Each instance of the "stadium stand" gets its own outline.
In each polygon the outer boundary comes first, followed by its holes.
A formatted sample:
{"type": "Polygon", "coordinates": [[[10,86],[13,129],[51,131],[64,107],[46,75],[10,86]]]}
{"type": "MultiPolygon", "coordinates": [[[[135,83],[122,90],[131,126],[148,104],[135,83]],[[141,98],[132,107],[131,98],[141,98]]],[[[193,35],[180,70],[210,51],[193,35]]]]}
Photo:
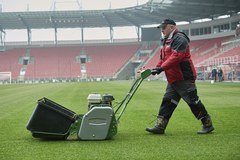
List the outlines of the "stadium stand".
{"type": "MultiPolygon", "coordinates": [[[[201,64],[202,63],[206,60],[207,60],[216,55],[219,51],[218,51],[221,46],[222,42],[232,38],[232,36],[227,36],[229,37],[223,37],[210,39],[196,40],[192,41],[190,44],[191,55],[195,65],[201,64]]],[[[145,66],[148,68],[150,68],[154,67],[157,63],[159,56],[160,48],[148,62],[145,66]]]]}
{"type": "Polygon", "coordinates": [[[30,55],[34,60],[33,64],[28,64],[27,67],[26,72],[25,79],[50,79],[54,78],[54,79],[78,77],[80,73],[81,66],[80,65],[76,60],[76,56],[80,53],[80,47],[49,47],[45,48],[31,48],[30,55]]]}
{"type": "Polygon", "coordinates": [[[159,57],[160,55],[160,48],[158,48],[154,53],[154,54],[147,62],[144,66],[147,68],[154,68],[155,67],[157,63],[159,58],[161,57],[159,57]]]}
{"type": "MultiPolygon", "coordinates": [[[[10,49],[0,53],[0,72],[7,71],[12,72],[12,80],[21,80],[21,74],[22,76],[22,80],[49,80],[54,79],[58,80],[77,79],[81,77],[81,65],[79,57],[83,49],[87,57],[86,67],[87,73],[87,78],[91,79],[102,78],[112,78],[116,75],[118,71],[122,69],[127,62],[140,61],[139,67],[145,66],[147,68],[154,68],[159,58],[160,47],[156,44],[149,47],[145,44],[141,47],[141,43],[136,43],[132,44],[114,44],[77,46],[56,47],[36,47],[28,48],[10,49]],[[30,60],[25,65],[23,61],[26,57],[30,60]],[[24,70],[24,74],[20,73],[24,70]]],[[[239,46],[232,47],[225,51],[226,45],[223,44],[234,37],[232,36],[226,36],[228,37],[223,37],[204,40],[195,40],[190,43],[194,63],[197,67],[206,66],[213,66],[229,64],[233,61],[236,63],[240,62],[239,46]]]]}
{"type": "Polygon", "coordinates": [[[0,72],[11,72],[12,74],[12,79],[17,79],[20,73],[21,68],[22,64],[20,62],[20,58],[24,56],[25,52],[25,49],[17,48],[18,49],[13,49],[7,50],[3,52],[0,52],[0,72]]]}
{"type": "Polygon", "coordinates": [[[100,46],[95,46],[87,47],[86,50],[87,55],[91,58],[91,61],[87,63],[86,64],[88,77],[94,78],[97,77],[113,77],[116,73],[118,71],[124,66],[124,64],[128,62],[134,55],[138,50],[140,46],[139,44],[136,44],[132,45],[120,45],[100,46]]]}
{"type": "MultiPolygon", "coordinates": [[[[190,42],[191,55],[194,63],[197,69],[197,70],[201,70],[203,66],[205,68],[209,67],[209,69],[213,67],[223,67],[225,72],[225,77],[228,77],[228,74],[232,72],[232,68],[229,68],[229,65],[236,65],[240,63],[240,42],[232,44],[232,40],[237,38],[233,36],[225,36],[227,37],[222,37],[210,39],[195,40],[190,42]],[[224,45],[227,43],[229,45],[224,45]]],[[[160,48],[154,52],[154,53],[152,57],[149,58],[149,59],[144,66],[147,68],[151,68],[155,67],[158,61],[159,57],[160,48]]],[[[208,75],[208,77],[202,78],[201,75],[197,78],[202,79],[211,79],[211,75],[208,75]]],[[[236,72],[238,72],[238,68],[235,68],[236,72]]],[[[206,73],[210,74],[210,70],[206,73]]],[[[238,76],[235,78],[238,79],[238,76]]]]}
{"type": "Polygon", "coordinates": [[[81,77],[81,64],[79,58],[82,49],[87,56],[86,69],[88,78],[100,78],[106,77],[110,78],[114,76],[124,65],[126,63],[130,60],[142,45],[138,44],[122,44],[112,45],[108,44],[106,45],[90,46],[78,47],[80,46],[57,47],[39,47],[16,49],[11,49],[0,54],[1,57],[0,62],[0,72],[8,70],[13,73],[12,80],[19,80],[18,78],[21,72],[21,68],[24,68],[24,74],[22,74],[23,80],[31,80],[35,79],[39,80],[62,79],[72,79],[81,77]],[[18,59],[23,59],[31,59],[25,64],[18,59]],[[28,50],[28,55],[26,56],[25,54],[28,50]]]}
{"type": "MultiPolygon", "coordinates": [[[[12,72],[12,80],[31,80],[70,79],[77,79],[81,77],[81,64],[78,58],[82,50],[84,50],[87,56],[86,68],[87,72],[87,78],[91,79],[102,78],[113,78],[122,67],[127,63],[131,61],[140,61],[139,67],[145,66],[147,68],[151,68],[155,67],[159,57],[160,48],[156,44],[149,47],[145,44],[142,47],[140,42],[133,44],[121,44],[89,45],[85,46],[49,47],[37,47],[29,48],[10,49],[0,53],[0,72],[8,71],[12,72]],[[29,61],[25,65],[23,60],[27,58],[29,61]]],[[[190,43],[193,60],[197,67],[206,66],[216,66],[234,63],[240,63],[239,45],[233,46],[231,43],[225,46],[225,43],[232,40],[234,36],[226,36],[228,37],[223,37],[206,40],[195,40],[190,43]],[[232,46],[230,50],[228,46],[232,46]],[[223,49],[227,47],[229,49],[223,49]]]]}
{"type": "Polygon", "coordinates": [[[210,39],[204,40],[200,40],[200,42],[196,42],[200,44],[198,45],[191,46],[191,44],[190,43],[191,50],[194,50],[190,53],[192,54],[193,61],[197,67],[198,66],[201,65],[205,61],[212,58],[213,57],[217,54],[219,53],[219,49],[221,46],[222,42],[226,41],[227,40],[232,38],[232,36],[226,36],[228,37],[223,37],[210,39]],[[196,48],[193,48],[194,47],[196,48]]]}

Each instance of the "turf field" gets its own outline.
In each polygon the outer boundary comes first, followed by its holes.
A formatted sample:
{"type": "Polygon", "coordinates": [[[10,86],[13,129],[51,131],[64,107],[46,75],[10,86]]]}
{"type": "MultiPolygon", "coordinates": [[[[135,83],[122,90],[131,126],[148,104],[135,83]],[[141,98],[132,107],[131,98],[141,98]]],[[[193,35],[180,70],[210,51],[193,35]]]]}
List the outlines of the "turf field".
{"type": "Polygon", "coordinates": [[[36,105],[36,101],[42,97],[46,97],[80,114],[87,113],[87,97],[89,93],[110,93],[116,98],[115,102],[121,101],[130,88],[132,81],[113,81],[109,82],[62,83],[50,84],[26,84],[0,85],[0,160],[43,160],[47,159],[52,160],[75,160],[79,159],[100,160],[121,160],[142,159],[146,160],[151,159],[168,160],[183,159],[191,159],[198,160],[203,159],[220,160],[240,160],[240,83],[220,83],[210,84],[210,82],[197,82],[199,95],[212,117],[215,129],[214,134],[204,135],[197,135],[196,133],[201,127],[200,121],[196,120],[185,103],[181,101],[172,118],[170,121],[165,135],[150,135],[144,129],[149,126],[154,126],[155,122],[155,117],[158,111],[160,102],[165,89],[166,83],[159,81],[144,81],[132,99],[122,117],[118,129],[118,133],[112,140],[98,141],[49,141],[32,138],[31,133],[26,129],[26,125],[36,105]]]}

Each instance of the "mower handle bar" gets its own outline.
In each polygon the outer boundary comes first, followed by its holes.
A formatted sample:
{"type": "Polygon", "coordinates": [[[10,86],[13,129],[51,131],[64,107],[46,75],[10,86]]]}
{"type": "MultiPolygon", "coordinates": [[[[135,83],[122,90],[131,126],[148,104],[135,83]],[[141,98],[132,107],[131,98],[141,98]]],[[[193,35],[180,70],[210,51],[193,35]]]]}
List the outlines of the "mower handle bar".
{"type": "Polygon", "coordinates": [[[151,73],[152,73],[150,69],[149,69],[142,71],[140,77],[137,78],[133,83],[129,91],[125,97],[118,106],[115,112],[115,114],[120,110],[118,109],[122,108],[121,112],[120,112],[118,117],[117,120],[118,121],[119,121],[128,104],[138,88],[144,79],[151,75],[151,73]],[[124,105],[123,107],[121,106],[124,105]]]}

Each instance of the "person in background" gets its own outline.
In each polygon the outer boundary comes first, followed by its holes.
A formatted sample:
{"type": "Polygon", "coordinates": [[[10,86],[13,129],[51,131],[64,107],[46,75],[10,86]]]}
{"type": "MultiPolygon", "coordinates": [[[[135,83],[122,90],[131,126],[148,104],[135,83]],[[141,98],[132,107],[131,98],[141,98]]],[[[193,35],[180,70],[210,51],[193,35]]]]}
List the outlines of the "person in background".
{"type": "Polygon", "coordinates": [[[213,79],[215,83],[216,82],[217,76],[217,70],[218,69],[214,68],[212,70],[212,81],[213,79]]]}
{"type": "Polygon", "coordinates": [[[223,71],[220,67],[218,71],[218,76],[219,82],[222,82],[223,80],[223,71]]]}
{"type": "Polygon", "coordinates": [[[157,119],[156,125],[152,128],[146,128],[146,132],[147,131],[154,134],[164,134],[169,121],[171,117],[181,98],[187,103],[196,119],[201,120],[203,126],[201,130],[196,133],[201,134],[206,134],[212,132],[214,129],[211,118],[205,107],[198,96],[197,89],[195,82],[196,78],[196,72],[191,58],[189,46],[190,41],[187,35],[177,29],[176,24],[172,19],[164,19],[158,27],[161,31],[164,36],[163,45],[162,50],[161,48],[160,58],[155,68],[151,69],[152,75],[159,74],[164,71],[166,75],[168,83],[166,89],[158,114],[157,119]]]}

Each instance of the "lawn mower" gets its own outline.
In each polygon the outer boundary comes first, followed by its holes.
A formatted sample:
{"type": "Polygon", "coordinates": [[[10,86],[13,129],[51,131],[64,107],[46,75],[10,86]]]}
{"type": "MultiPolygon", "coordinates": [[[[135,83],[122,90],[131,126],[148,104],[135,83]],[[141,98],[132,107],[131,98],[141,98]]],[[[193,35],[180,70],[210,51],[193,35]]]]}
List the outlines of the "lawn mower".
{"type": "Polygon", "coordinates": [[[37,101],[37,105],[31,116],[26,128],[31,132],[33,137],[38,138],[53,140],[70,140],[74,139],[79,140],[101,140],[112,139],[113,136],[117,134],[118,124],[128,104],[136,91],[144,79],[151,75],[151,70],[147,69],[147,70],[142,71],[137,79],[135,79],[129,91],[121,102],[117,106],[115,112],[112,105],[114,98],[111,94],[102,95],[95,93],[88,95],[88,112],[84,114],[78,114],[55,102],[45,97],[37,101]]]}

